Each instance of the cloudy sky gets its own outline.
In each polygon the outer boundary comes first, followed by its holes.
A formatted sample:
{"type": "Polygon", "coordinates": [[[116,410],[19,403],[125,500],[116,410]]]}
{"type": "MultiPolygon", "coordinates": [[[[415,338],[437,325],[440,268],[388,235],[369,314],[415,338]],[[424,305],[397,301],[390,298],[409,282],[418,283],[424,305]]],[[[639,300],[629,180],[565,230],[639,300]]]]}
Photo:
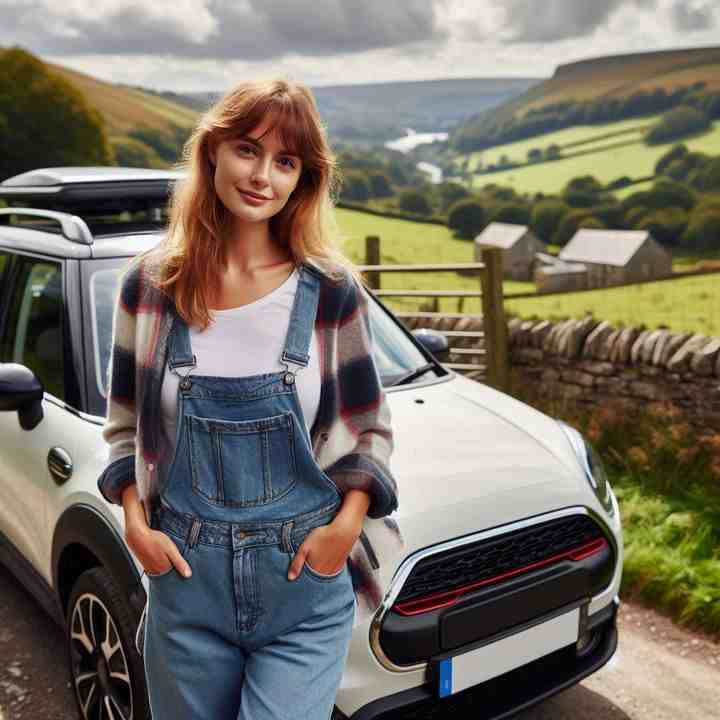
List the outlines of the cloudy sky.
{"type": "Polygon", "coordinates": [[[110,81],[176,91],[222,91],[242,78],[282,74],[315,86],[458,77],[550,76],[557,64],[606,54],[719,44],[720,4],[715,0],[62,0],[0,0],[0,46],[20,45],[46,59],[110,81]]]}

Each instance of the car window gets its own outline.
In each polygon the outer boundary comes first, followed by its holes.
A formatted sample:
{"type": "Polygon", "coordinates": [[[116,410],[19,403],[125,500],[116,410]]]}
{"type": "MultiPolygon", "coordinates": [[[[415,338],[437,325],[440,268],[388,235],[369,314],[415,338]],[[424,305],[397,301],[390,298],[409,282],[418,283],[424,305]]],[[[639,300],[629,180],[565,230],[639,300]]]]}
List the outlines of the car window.
{"type": "Polygon", "coordinates": [[[22,364],[31,369],[43,383],[45,391],[61,399],[65,399],[63,375],[62,272],[60,264],[38,259],[27,258],[21,260],[10,302],[5,330],[0,348],[0,361],[22,364]]]}

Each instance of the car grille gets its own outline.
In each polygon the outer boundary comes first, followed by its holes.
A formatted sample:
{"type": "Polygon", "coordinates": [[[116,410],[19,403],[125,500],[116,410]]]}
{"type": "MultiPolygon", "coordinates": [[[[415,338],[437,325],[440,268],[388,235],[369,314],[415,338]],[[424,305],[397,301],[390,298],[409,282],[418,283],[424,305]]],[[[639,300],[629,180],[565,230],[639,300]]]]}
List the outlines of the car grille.
{"type": "Polygon", "coordinates": [[[564,558],[580,559],[605,546],[607,542],[601,529],[589,516],[583,514],[560,518],[428,556],[417,563],[406,580],[395,601],[394,607],[399,610],[416,605],[418,600],[444,594],[460,588],[498,582],[506,578],[564,558]]]}

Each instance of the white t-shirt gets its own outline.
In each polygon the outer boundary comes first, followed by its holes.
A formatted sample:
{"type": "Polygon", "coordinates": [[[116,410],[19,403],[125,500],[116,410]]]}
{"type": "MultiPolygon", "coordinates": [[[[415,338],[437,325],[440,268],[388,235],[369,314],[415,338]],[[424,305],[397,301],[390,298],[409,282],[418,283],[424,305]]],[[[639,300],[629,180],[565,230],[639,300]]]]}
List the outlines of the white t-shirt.
{"type": "MultiPolygon", "coordinates": [[[[180,374],[237,377],[284,371],[285,367],[280,361],[289,326],[290,315],[298,282],[298,272],[296,268],[279,287],[255,301],[238,307],[211,311],[214,320],[203,333],[193,325],[189,326],[191,352],[196,355],[197,365],[191,369],[186,366],[176,369],[180,374]]],[[[309,364],[296,373],[296,387],[309,434],[319,406],[321,378],[317,334],[313,331],[309,355],[309,364]]],[[[178,375],[168,370],[166,363],[161,390],[161,405],[164,431],[170,447],[174,448],[176,431],[178,375]]],[[[294,371],[299,367],[290,363],[289,368],[294,371]]]]}

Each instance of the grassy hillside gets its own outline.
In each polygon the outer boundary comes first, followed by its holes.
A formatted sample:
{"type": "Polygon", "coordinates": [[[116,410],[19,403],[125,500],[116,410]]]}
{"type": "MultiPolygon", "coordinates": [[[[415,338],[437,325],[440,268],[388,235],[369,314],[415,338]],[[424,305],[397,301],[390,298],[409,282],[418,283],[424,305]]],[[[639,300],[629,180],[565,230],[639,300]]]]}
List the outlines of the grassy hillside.
{"type": "MultiPolygon", "coordinates": [[[[480,162],[484,165],[496,161],[503,155],[520,162],[526,160],[528,149],[535,147],[543,149],[554,143],[567,148],[562,152],[569,157],[500,171],[472,175],[472,186],[477,188],[489,183],[511,186],[518,192],[558,193],[572,177],[590,174],[604,184],[625,175],[635,179],[653,175],[656,162],[675,142],[648,146],[644,142],[638,128],[652,121],[651,117],[601,125],[579,126],[472,154],[470,161],[471,169],[480,162]],[[566,144],[584,136],[586,142],[570,147],[566,144]],[[615,136],[607,137],[614,129],[625,130],[615,136]]],[[[720,121],[716,121],[710,131],[682,140],[689,150],[702,152],[712,155],[720,155],[720,121]]]]}
{"type": "Polygon", "coordinates": [[[46,63],[51,70],[70,82],[83,92],[90,103],[101,112],[107,124],[109,136],[123,136],[133,129],[141,126],[163,131],[172,132],[173,125],[183,128],[191,128],[197,120],[197,112],[159,97],[133,89],[108,83],[62,66],[46,63]]]}

